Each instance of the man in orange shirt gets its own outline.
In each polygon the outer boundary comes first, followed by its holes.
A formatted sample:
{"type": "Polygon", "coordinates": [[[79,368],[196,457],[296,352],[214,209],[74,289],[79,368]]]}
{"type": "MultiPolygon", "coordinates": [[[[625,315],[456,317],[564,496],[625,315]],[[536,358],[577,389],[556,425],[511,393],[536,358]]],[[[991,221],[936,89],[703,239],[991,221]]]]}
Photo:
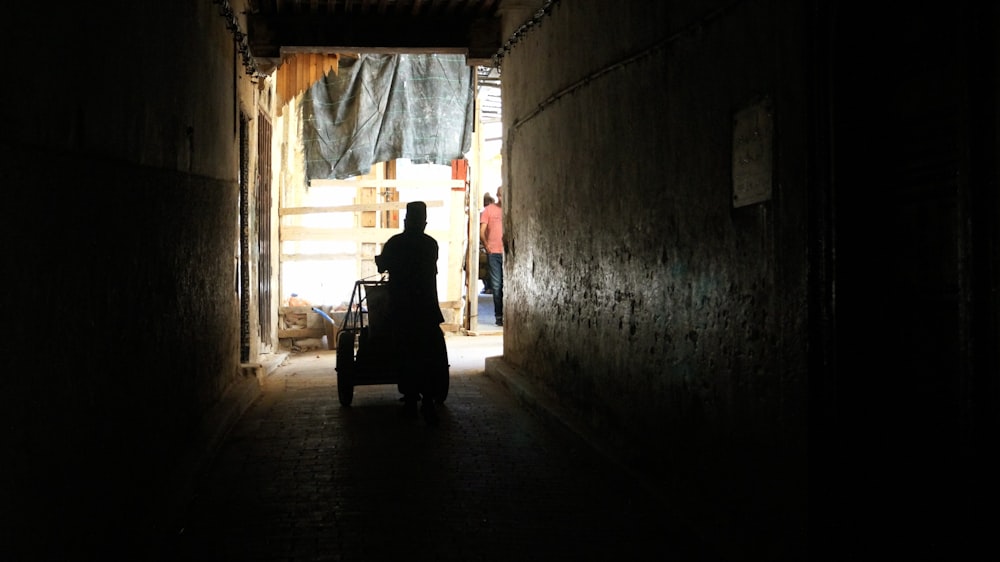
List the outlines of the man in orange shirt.
{"type": "Polygon", "coordinates": [[[495,311],[496,325],[503,326],[503,227],[501,186],[496,189],[496,201],[486,206],[480,214],[480,241],[487,250],[491,284],[495,311]]]}

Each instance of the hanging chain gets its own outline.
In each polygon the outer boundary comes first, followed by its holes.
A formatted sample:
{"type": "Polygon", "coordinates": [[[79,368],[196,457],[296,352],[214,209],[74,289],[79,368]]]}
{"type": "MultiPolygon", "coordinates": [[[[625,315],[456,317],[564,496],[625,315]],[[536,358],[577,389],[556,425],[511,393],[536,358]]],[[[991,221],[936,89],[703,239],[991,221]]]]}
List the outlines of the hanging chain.
{"type": "Polygon", "coordinates": [[[247,74],[255,78],[259,77],[260,75],[256,62],[250,50],[248,38],[246,34],[242,32],[235,14],[228,0],[212,0],[213,4],[218,4],[220,14],[225,20],[227,30],[232,33],[243,61],[243,65],[247,74]]]}
{"type": "Polygon", "coordinates": [[[532,18],[517,28],[511,36],[497,52],[492,57],[493,66],[500,73],[502,60],[513,48],[530,30],[539,25],[545,17],[549,16],[555,5],[559,3],[559,0],[547,0],[543,6],[534,14],[532,18]]]}

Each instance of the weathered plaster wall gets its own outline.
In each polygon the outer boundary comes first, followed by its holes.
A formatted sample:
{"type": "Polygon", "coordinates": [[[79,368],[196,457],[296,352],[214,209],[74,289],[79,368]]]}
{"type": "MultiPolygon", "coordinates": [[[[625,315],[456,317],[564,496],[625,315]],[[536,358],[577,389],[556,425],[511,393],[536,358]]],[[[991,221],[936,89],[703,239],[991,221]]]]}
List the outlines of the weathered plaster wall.
{"type": "Polygon", "coordinates": [[[549,17],[521,38],[502,62],[504,125],[506,284],[504,359],[628,450],[632,462],[672,485],[698,490],[718,518],[744,519],[745,528],[781,538],[788,549],[804,537],[806,380],[806,171],[809,158],[806,118],[808,26],[801,4],[774,1],[662,3],[581,1],[558,3],[549,17]],[[773,197],[769,202],[736,209],[731,204],[732,113],[761,96],[772,99],[775,118],[773,197]]]}
{"type": "Polygon", "coordinates": [[[76,3],[76,8],[24,7],[5,17],[4,39],[31,56],[35,66],[18,72],[14,101],[4,104],[1,148],[5,214],[1,229],[7,263],[2,303],[6,369],[0,387],[6,400],[0,416],[5,436],[2,453],[0,550],[17,553],[20,546],[40,559],[51,548],[86,557],[97,549],[129,549],[149,533],[168,532],[160,518],[172,498],[156,496],[174,490],[168,476],[204,444],[209,432],[224,429],[220,423],[254,396],[257,380],[240,374],[237,280],[239,108],[254,114],[254,90],[216,4],[201,0],[185,0],[167,4],[147,2],[76,3]]]}

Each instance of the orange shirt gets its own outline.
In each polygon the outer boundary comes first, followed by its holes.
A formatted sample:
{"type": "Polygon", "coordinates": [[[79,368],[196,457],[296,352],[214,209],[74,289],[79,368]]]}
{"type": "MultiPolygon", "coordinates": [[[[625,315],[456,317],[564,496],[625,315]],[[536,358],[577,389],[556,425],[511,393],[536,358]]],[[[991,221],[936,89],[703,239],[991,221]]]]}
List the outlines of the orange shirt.
{"type": "Polygon", "coordinates": [[[503,235],[502,214],[502,210],[501,206],[494,203],[484,208],[480,215],[480,225],[486,225],[486,235],[483,241],[489,253],[503,253],[503,244],[502,239],[503,235]]]}

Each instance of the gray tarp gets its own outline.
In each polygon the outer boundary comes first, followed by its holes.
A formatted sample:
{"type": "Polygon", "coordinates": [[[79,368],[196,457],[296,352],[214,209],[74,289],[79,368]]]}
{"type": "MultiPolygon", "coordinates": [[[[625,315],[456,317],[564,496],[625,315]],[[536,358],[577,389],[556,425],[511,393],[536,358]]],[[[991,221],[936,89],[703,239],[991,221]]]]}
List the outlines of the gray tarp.
{"type": "Polygon", "coordinates": [[[461,158],[470,149],[474,112],[472,69],[461,55],[425,55],[363,55],[351,64],[341,64],[338,74],[331,73],[308,89],[302,101],[304,152],[307,179],[342,179],[367,173],[374,163],[407,157],[416,163],[450,164],[452,160],[461,158]]]}

